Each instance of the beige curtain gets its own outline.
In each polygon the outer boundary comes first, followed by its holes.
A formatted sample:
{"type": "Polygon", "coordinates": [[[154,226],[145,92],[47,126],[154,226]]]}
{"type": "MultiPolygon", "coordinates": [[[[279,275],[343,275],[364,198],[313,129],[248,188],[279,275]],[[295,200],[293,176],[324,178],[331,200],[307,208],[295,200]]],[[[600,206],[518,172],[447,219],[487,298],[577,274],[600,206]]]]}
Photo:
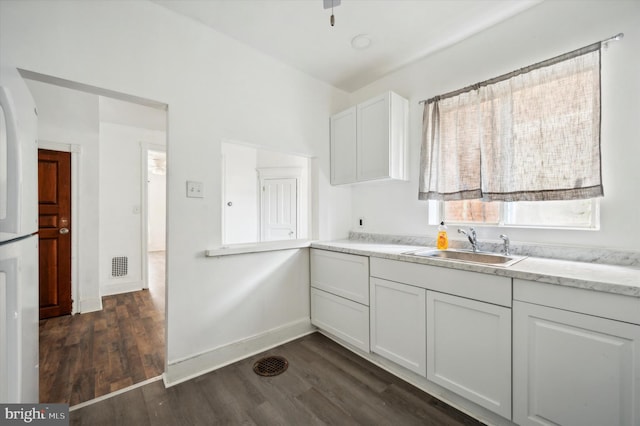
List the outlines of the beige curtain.
{"type": "Polygon", "coordinates": [[[454,200],[480,198],[484,200],[519,201],[559,200],[590,198],[602,196],[600,141],[600,48],[590,47],[509,74],[454,93],[427,101],[424,106],[419,199],[454,200]]]}

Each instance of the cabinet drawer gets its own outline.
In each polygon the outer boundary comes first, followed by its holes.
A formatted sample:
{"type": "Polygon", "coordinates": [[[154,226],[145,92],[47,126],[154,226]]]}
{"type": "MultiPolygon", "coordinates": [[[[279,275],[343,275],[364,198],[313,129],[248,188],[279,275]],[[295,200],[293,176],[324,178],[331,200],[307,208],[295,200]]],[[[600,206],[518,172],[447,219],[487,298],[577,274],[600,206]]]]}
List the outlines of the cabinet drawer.
{"type": "Polygon", "coordinates": [[[415,263],[376,258],[371,258],[371,276],[413,285],[427,289],[460,296],[480,301],[511,307],[512,297],[511,279],[490,274],[458,270],[445,267],[440,267],[415,263]]]}
{"type": "Polygon", "coordinates": [[[516,300],[563,309],[576,312],[608,318],[640,325],[640,298],[632,297],[616,294],[562,286],[518,279],[514,279],[513,288],[513,298],[516,300]]]}
{"type": "Polygon", "coordinates": [[[369,352],[369,308],[365,306],[320,290],[311,288],[311,320],[312,324],[342,340],[364,351],[369,352]]]}
{"type": "Polygon", "coordinates": [[[369,305],[369,257],[334,252],[316,249],[311,249],[311,286],[348,299],[367,306],[369,305]]]}

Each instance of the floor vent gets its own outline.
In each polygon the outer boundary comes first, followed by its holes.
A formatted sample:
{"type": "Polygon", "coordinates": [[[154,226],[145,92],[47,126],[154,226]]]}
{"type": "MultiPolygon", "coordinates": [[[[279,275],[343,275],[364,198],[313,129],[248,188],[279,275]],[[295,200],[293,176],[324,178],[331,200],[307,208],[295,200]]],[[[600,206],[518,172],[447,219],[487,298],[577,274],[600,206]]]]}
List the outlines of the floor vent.
{"type": "Polygon", "coordinates": [[[284,357],[278,356],[270,356],[268,357],[262,358],[255,362],[253,366],[253,369],[255,373],[261,376],[265,376],[269,377],[278,375],[286,371],[288,367],[288,361],[284,357]]]}
{"type": "Polygon", "coordinates": [[[118,257],[112,257],[112,269],[111,276],[115,278],[120,277],[125,277],[128,273],[128,257],[124,256],[118,257]]]}

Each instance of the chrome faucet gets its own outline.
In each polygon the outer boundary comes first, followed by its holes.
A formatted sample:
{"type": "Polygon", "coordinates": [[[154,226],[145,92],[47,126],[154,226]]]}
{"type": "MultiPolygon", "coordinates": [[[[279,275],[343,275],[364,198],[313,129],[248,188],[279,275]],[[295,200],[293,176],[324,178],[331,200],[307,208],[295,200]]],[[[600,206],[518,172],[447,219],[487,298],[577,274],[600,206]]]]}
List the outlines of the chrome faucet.
{"type": "Polygon", "coordinates": [[[510,254],[510,241],[508,236],[504,234],[502,234],[499,236],[503,241],[503,247],[502,252],[505,256],[509,256],[510,254]]]}
{"type": "Polygon", "coordinates": [[[475,229],[471,227],[468,232],[460,228],[458,228],[458,233],[460,233],[466,236],[471,244],[474,253],[478,251],[478,248],[477,237],[475,229]]]}

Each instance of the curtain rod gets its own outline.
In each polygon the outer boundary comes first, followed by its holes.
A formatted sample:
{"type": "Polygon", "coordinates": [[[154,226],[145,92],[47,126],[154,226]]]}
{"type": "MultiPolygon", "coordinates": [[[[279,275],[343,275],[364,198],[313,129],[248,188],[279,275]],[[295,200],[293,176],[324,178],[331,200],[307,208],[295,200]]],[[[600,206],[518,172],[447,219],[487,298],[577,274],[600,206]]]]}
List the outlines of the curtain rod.
{"type": "Polygon", "coordinates": [[[534,64],[500,76],[490,79],[441,95],[433,97],[429,99],[419,101],[419,104],[426,103],[432,103],[438,100],[449,98],[469,91],[476,90],[481,87],[496,83],[521,74],[546,66],[552,65],[556,63],[594,51],[604,45],[606,46],[608,42],[621,40],[624,36],[624,33],[618,33],[616,35],[589,45],[534,64]]]}

